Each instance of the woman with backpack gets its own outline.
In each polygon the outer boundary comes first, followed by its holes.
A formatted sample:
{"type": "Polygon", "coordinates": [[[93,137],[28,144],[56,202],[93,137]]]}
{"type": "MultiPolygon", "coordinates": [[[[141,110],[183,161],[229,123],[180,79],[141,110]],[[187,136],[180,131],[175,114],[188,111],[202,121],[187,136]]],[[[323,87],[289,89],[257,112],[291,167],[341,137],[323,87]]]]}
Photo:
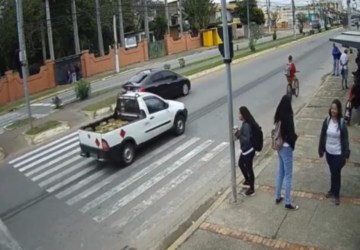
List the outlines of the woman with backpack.
{"type": "Polygon", "coordinates": [[[244,185],[249,187],[245,192],[246,196],[255,196],[255,187],[254,189],[255,182],[255,178],[253,168],[253,161],[255,154],[255,148],[253,140],[255,132],[257,133],[256,129],[260,128],[251,114],[247,107],[243,106],[239,108],[239,120],[242,121],[242,125],[240,129],[234,129],[234,135],[240,142],[241,153],[238,164],[241,171],[243,175],[245,180],[244,185]]]}
{"type": "Polygon", "coordinates": [[[300,208],[296,205],[292,205],[291,194],[292,183],[293,165],[293,152],[295,149],[295,145],[297,138],[295,131],[293,113],[290,96],[285,95],[281,100],[277,108],[274,119],[275,127],[273,134],[273,147],[278,153],[278,160],[279,160],[275,195],[276,200],[275,203],[280,204],[283,199],[281,192],[283,184],[285,178],[285,208],[291,210],[296,210],[300,208]]]}
{"type": "Polygon", "coordinates": [[[336,98],[332,103],[329,111],[329,115],[324,121],[322,126],[319,144],[319,157],[322,158],[325,153],[326,160],[329,166],[331,175],[331,185],[330,189],[326,195],[326,198],[334,198],[335,205],[340,205],[341,170],[346,163],[347,159],[350,157],[349,142],[347,126],[342,114],[341,102],[336,98]]]}

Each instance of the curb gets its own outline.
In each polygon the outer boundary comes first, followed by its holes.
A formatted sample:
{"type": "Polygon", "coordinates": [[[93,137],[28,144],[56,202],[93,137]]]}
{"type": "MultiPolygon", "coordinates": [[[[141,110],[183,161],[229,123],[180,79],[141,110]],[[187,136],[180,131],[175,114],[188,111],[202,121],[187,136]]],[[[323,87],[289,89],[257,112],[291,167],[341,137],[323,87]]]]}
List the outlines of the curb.
{"type": "Polygon", "coordinates": [[[1,219],[0,222],[0,249],[5,250],[20,250],[22,249],[19,244],[14,238],[9,231],[1,219]]]}
{"type": "Polygon", "coordinates": [[[96,111],[82,111],[85,115],[92,119],[94,119],[99,116],[101,116],[114,111],[116,106],[116,104],[113,104],[110,106],[95,110],[96,111]]]}
{"type": "Polygon", "coordinates": [[[65,122],[61,122],[61,124],[53,128],[37,134],[35,135],[29,135],[25,134],[25,132],[22,134],[25,136],[25,140],[29,143],[28,144],[32,146],[33,145],[39,144],[54,136],[54,135],[62,133],[70,129],[70,126],[65,122]]]}
{"type": "MultiPolygon", "coordinates": [[[[228,187],[224,192],[197,220],[174,242],[166,250],[175,250],[181,246],[195,231],[199,229],[202,223],[223,203],[232,191],[232,187],[228,187]]],[[[270,155],[272,151],[271,146],[271,137],[267,136],[264,140],[264,147],[261,155],[255,160],[253,165],[258,166],[254,168],[255,176],[256,177],[260,174],[267,164],[271,159],[270,155]]],[[[324,83],[328,81],[332,74],[327,74],[322,77],[321,83],[313,94],[305,104],[300,106],[294,113],[296,120],[303,109],[304,110],[307,107],[324,84],[324,83]]],[[[237,180],[237,186],[242,182],[244,178],[242,176],[238,176],[237,180]]],[[[297,122],[295,119],[295,124],[295,126],[297,122]]]]}

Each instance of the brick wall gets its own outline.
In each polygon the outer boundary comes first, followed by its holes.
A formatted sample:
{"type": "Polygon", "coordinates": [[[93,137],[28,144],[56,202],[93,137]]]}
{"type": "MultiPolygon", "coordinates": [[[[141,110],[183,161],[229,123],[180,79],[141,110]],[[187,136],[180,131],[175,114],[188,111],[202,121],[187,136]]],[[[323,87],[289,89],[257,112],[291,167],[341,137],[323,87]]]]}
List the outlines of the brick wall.
{"type": "MultiPolygon", "coordinates": [[[[13,71],[7,71],[4,78],[0,80],[0,105],[4,105],[8,103],[19,99],[24,97],[24,89],[22,81],[17,73],[13,73],[13,71]]],[[[28,77],[28,83],[29,93],[33,94],[49,89],[54,88],[56,84],[55,85],[54,63],[51,61],[47,61],[45,65],[41,66],[39,74],[32,75],[28,77]]]]}
{"type": "Polygon", "coordinates": [[[197,37],[191,37],[191,36],[188,32],[184,32],[183,36],[179,39],[178,40],[174,40],[171,36],[167,35],[165,35],[164,39],[165,43],[165,47],[168,55],[170,55],[190,50],[198,48],[202,47],[201,46],[201,39],[199,34],[197,37]]]}

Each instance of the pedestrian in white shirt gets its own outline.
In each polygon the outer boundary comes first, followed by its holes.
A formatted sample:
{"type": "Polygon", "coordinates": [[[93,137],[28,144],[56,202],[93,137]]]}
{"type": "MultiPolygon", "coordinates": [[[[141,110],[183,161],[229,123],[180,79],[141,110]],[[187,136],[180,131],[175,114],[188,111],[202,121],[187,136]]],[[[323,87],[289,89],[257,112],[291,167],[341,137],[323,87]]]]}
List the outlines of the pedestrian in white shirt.
{"type": "Polygon", "coordinates": [[[342,108],[341,102],[336,98],[332,103],[329,112],[329,116],[325,118],[321,131],[320,139],[319,144],[319,155],[321,158],[325,155],[328,164],[330,169],[331,177],[331,185],[330,190],[325,194],[326,198],[334,198],[334,203],[339,206],[340,202],[341,174],[342,169],[345,165],[350,156],[349,142],[349,138],[347,126],[342,114],[342,108]]]}
{"type": "Polygon", "coordinates": [[[345,84],[345,88],[348,89],[347,83],[348,73],[348,57],[347,53],[348,53],[347,49],[345,49],[340,58],[341,73],[342,77],[342,89],[344,89],[344,82],[345,84]]]}

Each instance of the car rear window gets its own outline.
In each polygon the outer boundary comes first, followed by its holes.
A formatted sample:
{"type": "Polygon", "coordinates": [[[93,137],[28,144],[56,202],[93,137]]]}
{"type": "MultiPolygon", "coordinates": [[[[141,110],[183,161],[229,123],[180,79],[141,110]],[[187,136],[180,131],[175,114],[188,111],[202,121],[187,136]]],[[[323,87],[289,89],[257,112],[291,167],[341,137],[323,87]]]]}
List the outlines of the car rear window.
{"type": "Polygon", "coordinates": [[[141,83],[147,78],[148,74],[142,72],[140,73],[139,73],[130,78],[129,82],[137,83],[141,83]]]}
{"type": "Polygon", "coordinates": [[[137,117],[140,115],[140,111],[137,99],[133,97],[122,96],[118,98],[117,103],[116,109],[117,111],[117,115],[121,117],[128,116],[133,117],[137,117]]]}

